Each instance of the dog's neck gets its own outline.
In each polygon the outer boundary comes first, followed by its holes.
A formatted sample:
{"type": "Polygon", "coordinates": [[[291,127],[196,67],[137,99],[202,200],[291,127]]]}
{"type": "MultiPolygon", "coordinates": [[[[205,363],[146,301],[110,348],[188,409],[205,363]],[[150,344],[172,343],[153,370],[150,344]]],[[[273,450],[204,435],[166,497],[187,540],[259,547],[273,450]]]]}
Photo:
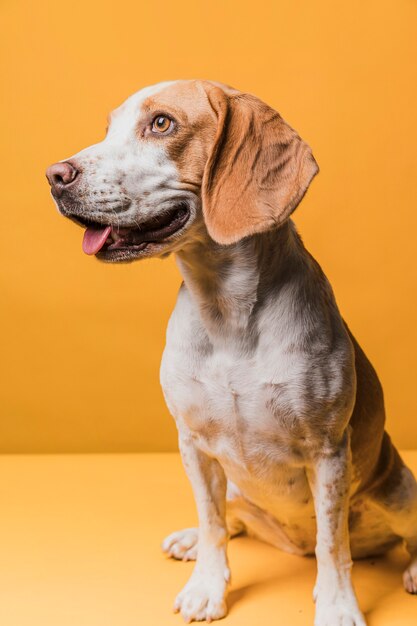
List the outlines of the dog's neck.
{"type": "Polygon", "coordinates": [[[253,322],[256,305],[265,297],[272,284],[278,284],[289,261],[300,255],[303,246],[292,222],[288,221],[277,230],[252,236],[234,244],[223,246],[215,243],[205,231],[177,252],[177,261],[186,286],[199,310],[202,321],[212,339],[224,341],[229,338],[246,340],[254,335],[253,322]]]}

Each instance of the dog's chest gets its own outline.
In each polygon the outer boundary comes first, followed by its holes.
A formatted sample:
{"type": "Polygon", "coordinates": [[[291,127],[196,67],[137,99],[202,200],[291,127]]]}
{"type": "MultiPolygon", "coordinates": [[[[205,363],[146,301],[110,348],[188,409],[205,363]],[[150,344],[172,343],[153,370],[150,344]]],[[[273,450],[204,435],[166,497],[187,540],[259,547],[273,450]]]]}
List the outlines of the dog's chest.
{"type": "Polygon", "coordinates": [[[176,420],[180,435],[191,436],[197,447],[220,462],[228,479],[235,483],[246,497],[284,522],[302,524],[305,518],[311,518],[311,496],[304,469],[304,447],[308,439],[302,427],[297,425],[292,411],[284,399],[280,399],[281,386],[262,381],[262,373],[253,361],[236,360],[226,353],[218,352],[205,358],[196,369],[190,372],[191,361],[185,362],[179,353],[176,360],[168,350],[162,368],[162,383],[168,407],[176,420]]]}
{"type": "Polygon", "coordinates": [[[190,346],[184,350],[184,346],[174,342],[173,346],[167,345],[161,370],[161,380],[168,407],[175,418],[180,431],[185,429],[194,439],[198,447],[220,460],[224,465],[232,467],[237,471],[246,471],[252,475],[266,472],[269,466],[300,466],[307,434],[304,425],[296,416],[297,410],[291,382],[285,379],[285,370],[289,367],[283,356],[279,365],[275,364],[273,380],[270,375],[270,364],[258,361],[256,353],[246,358],[226,349],[206,350],[196,349],[190,346]]]}
{"type": "Polygon", "coordinates": [[[194,313],[186,294],[181,295],[168,327],[167,340],[161,366],[161,383],[169,410],[176,420],[180,436],[192,437],[197,447],[220,462],[228,479],[235,483],[246,497],[279,519],[299,523],[313,515],[311,496],[305,472],[306,455],[320,443],[308,419],[308,409],[300,389],[300,382],[306,364],[280,346],[280,338],[262,338],[250,352],[238,351],[226,340],[215,345],[209,340],[199,317],[194,313]]]}

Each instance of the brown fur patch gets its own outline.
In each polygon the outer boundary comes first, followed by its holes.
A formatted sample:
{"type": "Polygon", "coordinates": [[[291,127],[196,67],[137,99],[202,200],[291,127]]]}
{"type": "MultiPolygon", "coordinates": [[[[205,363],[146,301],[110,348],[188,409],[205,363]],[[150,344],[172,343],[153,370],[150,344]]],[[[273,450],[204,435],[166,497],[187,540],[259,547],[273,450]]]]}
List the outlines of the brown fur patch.
{"type": "Polygon", "coordinates": [[[231,243],[251,234],[265,231],[283,223],[300,202],[318,168],[309,147],[281,117],[278,113],[253,95],[239,93],[230,94],[218,87],[211,85],[208,90],[208,96],[218,118],[218,127],[215,141],[204,175],[202,190],[204,216],[210,235],[220,243],[231,243]]]}
{"type": "Polygon", "coordinates": [[[206,95],[202,81],[179,81],[163,89],[157,94],[145,100],[142,106],[145,112],[168,113],[177,121],[176,131],[163,138],[169,156],[178,168],[180,176],[180,184],[200,189],[204,171],[217,129],[217,120],[206,95]]]}
{"type": "Polygon", "coordinates": [[[280,115],[256,97],[217,83],[196,80],[192,81],[178,81],[145,100],[142,106],[144,113],[167,114],[176,120],[177,128],[163,139],[168,153],[180,172],[180,181],[186,188],[194,190],[201,189],[204,216],[209,233],[218,243],[231,243],[251,234],[264,231],[283,223],[301,200],[318,168],[310,149],[280,115]]]}

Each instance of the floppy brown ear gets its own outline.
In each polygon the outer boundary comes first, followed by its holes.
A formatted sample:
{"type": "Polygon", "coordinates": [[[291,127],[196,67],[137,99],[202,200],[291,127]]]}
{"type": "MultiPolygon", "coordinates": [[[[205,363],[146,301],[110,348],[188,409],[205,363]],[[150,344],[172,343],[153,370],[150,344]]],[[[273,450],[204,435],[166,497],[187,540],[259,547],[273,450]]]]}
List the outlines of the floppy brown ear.
{"type": "Polygon", "coordinates": [[[231,90],[227,93],[219,86],[210,86],[206,90],[209,101],[218,118],[218,127],[212,150],[207,162],[202,182],[202,197],[203,213],[209,234],[218,243],[229,244],[249,235],[277,227],[286,220],[302,199],[312,179],[319,170],[310,148],[282,118],[278,113],[256,97],[231,90]]]}

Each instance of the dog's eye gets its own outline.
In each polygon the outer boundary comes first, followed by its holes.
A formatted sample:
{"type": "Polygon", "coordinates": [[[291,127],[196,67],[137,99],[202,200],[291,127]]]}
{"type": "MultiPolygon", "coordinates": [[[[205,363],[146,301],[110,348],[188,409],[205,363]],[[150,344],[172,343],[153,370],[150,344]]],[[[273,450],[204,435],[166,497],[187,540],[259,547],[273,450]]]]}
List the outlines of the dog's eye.
{"type": "Polygon", "coordinates": [[[171,129],[173,125],[173,123],[171,119],[166,116],[160,115],[153,120],[152,125],[152,131],[156,133],[165,133],[171,129]]]}

